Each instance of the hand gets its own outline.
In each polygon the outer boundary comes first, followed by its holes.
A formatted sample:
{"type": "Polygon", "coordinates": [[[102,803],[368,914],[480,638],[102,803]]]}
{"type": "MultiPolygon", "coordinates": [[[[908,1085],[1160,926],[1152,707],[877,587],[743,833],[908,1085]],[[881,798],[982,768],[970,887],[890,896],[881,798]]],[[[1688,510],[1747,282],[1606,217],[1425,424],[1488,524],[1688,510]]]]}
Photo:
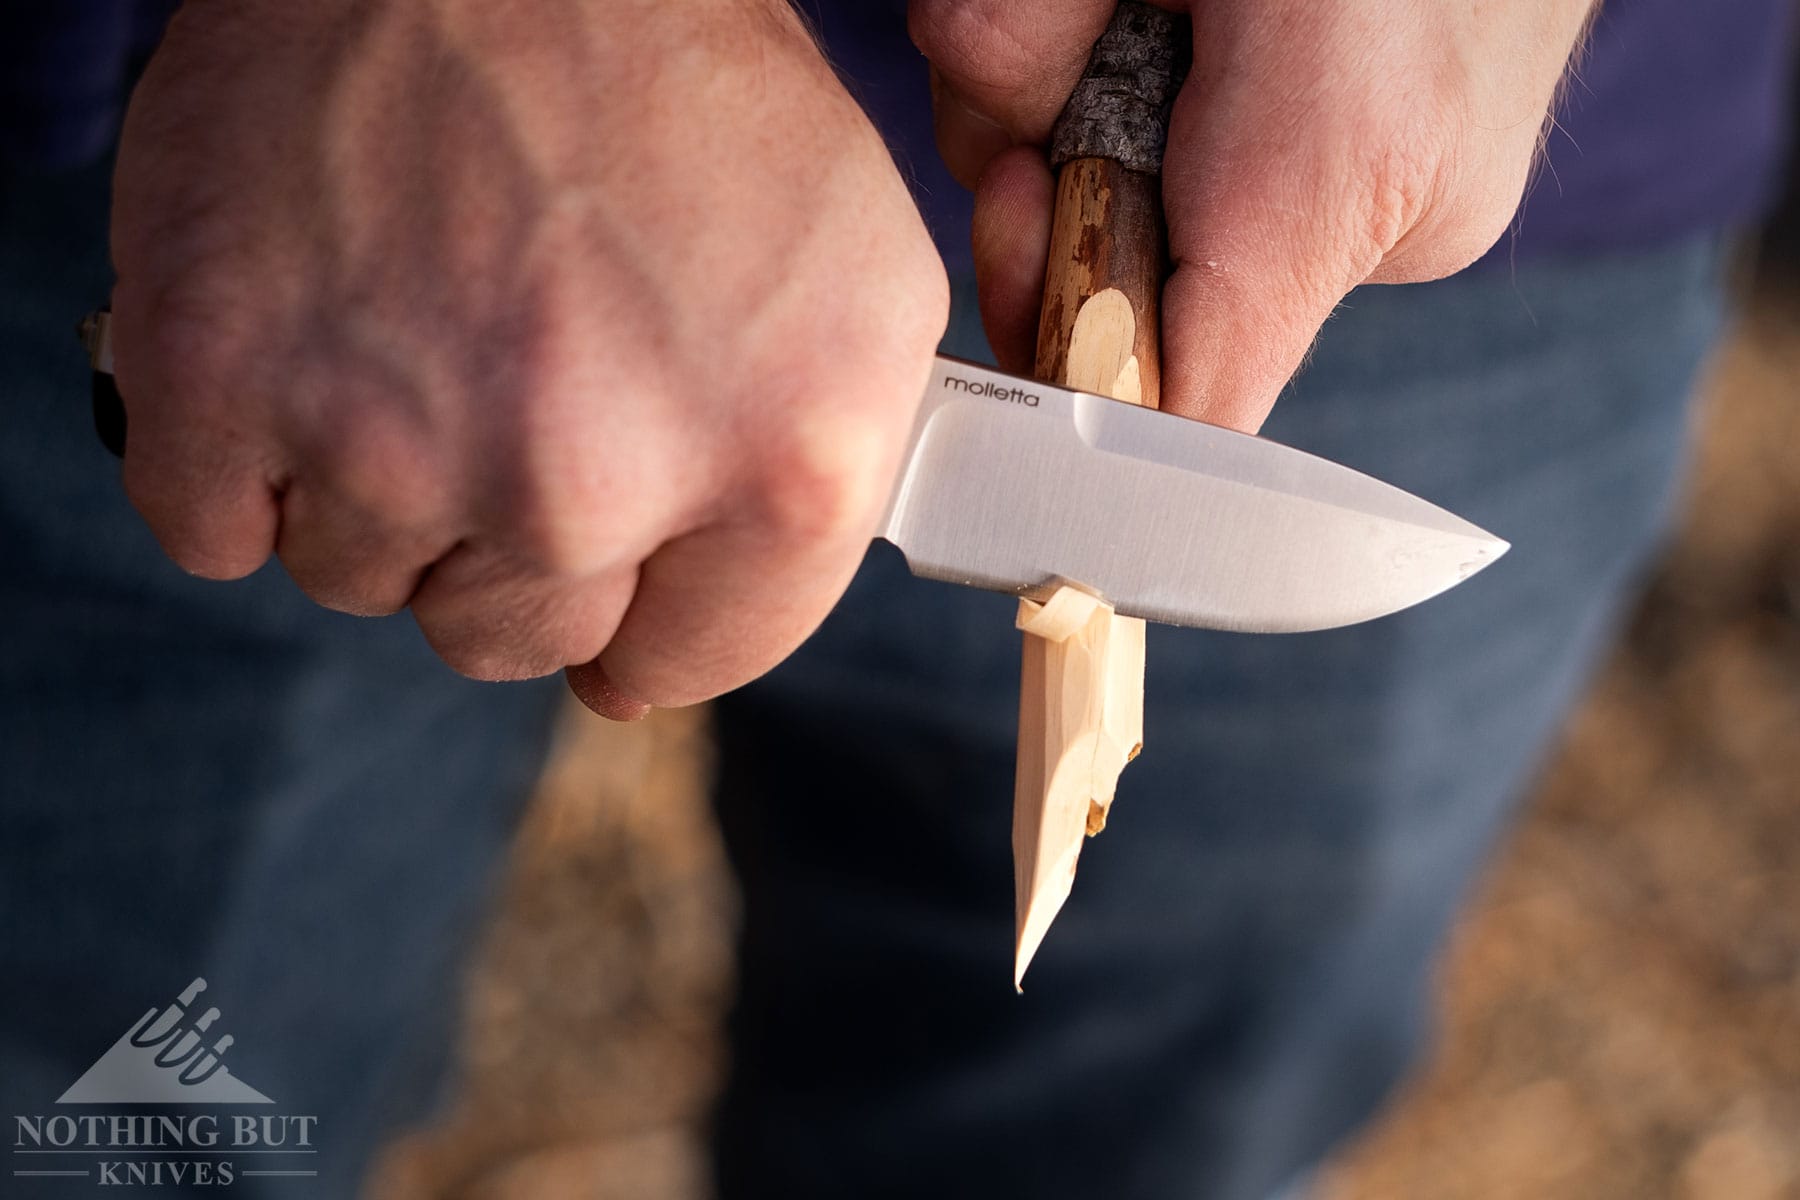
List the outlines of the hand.
{"type": "MultiPolygon", "coordinates": [[[[1450,275],[1479,257],[1502,235],[1526,186],[1551,103],[1594,0],[1501,0],[1479,6],[1420,0],[1209,0],[1192,4],[1195,62],[1173,113],[1163,187],[1174,271],[1164,292],[1163,408],[1248,431],[1258,428],[1338,301],[1358,284],[1420,281],[1450,275]]],[[[939,144],[952,170],[977,191],[974,239],[984,318],[1001,361],[1019,370],[1031,361],[1052,200],[1051,176],[1033,146],[1042,145],[1115,7],[1114,0],[912,0],[912,36],[935,66],[939,144]]]]}
{"type": "Polygon", "coordinates": [[[307,0],[188,0],[132,101],[119,157],[114,226],[116,368],[131,420],[125,486],[168,554],[196,575],[232,579],[277,555],[314,600],[351,613],[388,613],[410,604],[432,646],[457,670],[487,680],[541,675],[568,665],[578,693],[614,715],[701,700],[766,672],[813,630],[852,576],[884,503],[947,311],[942,265],[882,144],[782,0],[307,0]]]}

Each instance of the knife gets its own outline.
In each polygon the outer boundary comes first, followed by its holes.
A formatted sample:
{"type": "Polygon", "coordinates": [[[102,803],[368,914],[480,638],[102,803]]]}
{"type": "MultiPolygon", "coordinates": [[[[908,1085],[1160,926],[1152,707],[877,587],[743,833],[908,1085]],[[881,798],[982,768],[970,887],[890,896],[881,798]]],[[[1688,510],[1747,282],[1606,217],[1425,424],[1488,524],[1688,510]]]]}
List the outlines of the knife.
{"type": "MultiPolygon", "coordinates": [[[[1168,624],[1250,632],[1292,632],[1336,627],[1378,617],[1435,596],[1494,562],[1508,543],[1422,499],[1340,465],[1268,440],[941,356],[935,362],[878,535],[899,548],[915,575],[1043,601],[1065,584],[1088,592],[1126,614],[1168,624]]],[[[94,371],[92,398],[96,431],[112,453],[123,455],[127,419],[113,379],[109,313],[87,316],[78,328],[94,371]]]]}
{"type": "Polygon", "coordinates": [[[1275,442],[1147,408],[1011,376],[977,365],[940,356],[931,377],[879,535],[899,547],[916,575],[1043,600],[1063,585],[1076,585],[1126,614],[1169,624],[1262,633],[1326,629],[1379,617],[1437,595],[1489,565],[1509,548],[1505,541],[1430,503],[1354,470],[1275,442]]]}

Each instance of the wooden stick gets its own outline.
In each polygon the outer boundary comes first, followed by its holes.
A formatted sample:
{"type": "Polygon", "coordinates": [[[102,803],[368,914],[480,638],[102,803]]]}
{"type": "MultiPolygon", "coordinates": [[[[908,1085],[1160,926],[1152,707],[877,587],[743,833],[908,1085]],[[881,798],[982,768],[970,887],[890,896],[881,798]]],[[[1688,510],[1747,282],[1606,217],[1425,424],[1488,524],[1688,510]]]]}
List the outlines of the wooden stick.
{"type": "MultiPolygon", "coordinates": [[[[1125,0],[1100,44],[1055,133],[1052,161],[1060,170],[1035,373],[1049,382],[1155,408],[1160,398],[1159,300],[1167,264],[1158,175],[1170,106],[1185,70],[1186,23],[1157,8],[1125,0]]],[[[1043,606],[1022,600],[1017,622],[1024,639],[1013,835],[1016,912],[1015,987],[1070,893],[1083,838],[1104,828],[1120,773],[1142,746],[1144,626],[1075,587],[1063,586],[1043,606]]]]}

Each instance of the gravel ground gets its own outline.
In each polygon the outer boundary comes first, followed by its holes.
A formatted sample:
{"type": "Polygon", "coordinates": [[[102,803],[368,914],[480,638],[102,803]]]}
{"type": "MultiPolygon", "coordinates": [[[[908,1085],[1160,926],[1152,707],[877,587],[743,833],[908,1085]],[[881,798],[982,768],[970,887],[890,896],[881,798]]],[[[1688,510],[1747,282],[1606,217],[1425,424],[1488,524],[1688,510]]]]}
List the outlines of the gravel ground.
{"type": "MultiPolygon", "coordinates": [[[[1326,1200],[1800,1200],[1800,402],[1800,307],[1761,298],[1713,372],[1689,517],[1623,644],[1569,731],[1564,749],[1460,930],[1445,965],[1438,1053],[1380,1124],[1342,1154],[1322,1187],[1326,1200]]],[[[562,748],[542,787],[469,997],[462,1096],[441,1124],[394,1146],[370,1191],[383,1200],[694,1200],[705,1195],[698,1128],[722,1065],[718,1026],[729,993],[732,894],[701,794],[707,759],[703,714],[666,713],[623,731],[571,713],[562,748]]]]}

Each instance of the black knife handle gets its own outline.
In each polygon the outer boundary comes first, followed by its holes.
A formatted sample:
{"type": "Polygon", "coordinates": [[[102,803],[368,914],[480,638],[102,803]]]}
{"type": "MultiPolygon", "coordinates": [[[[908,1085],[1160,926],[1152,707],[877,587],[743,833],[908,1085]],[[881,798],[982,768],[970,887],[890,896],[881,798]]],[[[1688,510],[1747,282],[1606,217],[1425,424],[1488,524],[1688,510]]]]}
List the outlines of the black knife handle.
{"type": "Polygon", "coordinates": [[[82,319],[77,328],[77,334],[88,352],[91,366],[91,404],[95,431],[100,441],[114,456],[122,459],[125,453],[127,430],[126,410],[111,368],[110,309],[102,308],[82,319]]]}

